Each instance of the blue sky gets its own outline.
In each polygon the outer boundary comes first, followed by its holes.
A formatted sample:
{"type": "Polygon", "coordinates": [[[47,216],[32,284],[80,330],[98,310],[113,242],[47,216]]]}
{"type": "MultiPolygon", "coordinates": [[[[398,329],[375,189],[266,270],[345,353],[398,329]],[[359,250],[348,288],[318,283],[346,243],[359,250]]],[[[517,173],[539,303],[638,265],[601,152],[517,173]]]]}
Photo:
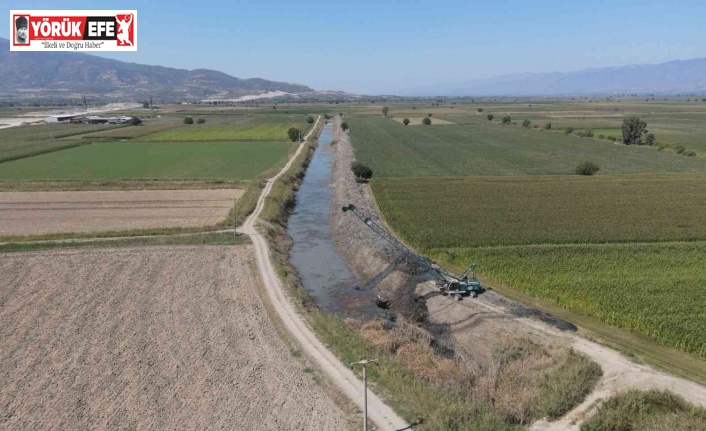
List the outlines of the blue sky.
{"type": "MultiPolygon", "coordinates": [[[[47,1],[22,0],[11,3],[7,9],[137,9],[139,20],[139,47],[136,53],[105,53],[101,55],[125,61],[189,69],[204,68],[216,69],[241,78],[255,77],[306,84],[317,89],[331,89],[370,94],[394,93],[402,89],[457,82],[512,73],[566,71],[588,68],[706,57],[706,1],[671,1],[595,0],[582,2],[564,1],[383,1],[328,2],[320,1],[165,1],[47,1]]],[[[0,31],[9,38],[9,22],[6,18],[0,31]]]]}

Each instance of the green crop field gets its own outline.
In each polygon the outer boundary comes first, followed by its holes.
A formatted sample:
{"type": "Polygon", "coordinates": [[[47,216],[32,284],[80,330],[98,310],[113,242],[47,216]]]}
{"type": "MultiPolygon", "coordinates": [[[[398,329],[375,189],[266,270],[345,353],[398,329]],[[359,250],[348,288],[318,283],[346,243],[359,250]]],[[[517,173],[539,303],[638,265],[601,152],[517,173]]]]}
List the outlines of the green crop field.
{"type": "MultiPolygon", "coordinates": [[[[204,116],[206,124],[194,124],[145,136],[142,140],[147,141],[256,141],[289,141],[287,131],[292,127],[298,128],[304,133],[311,125],[306,122],[306,118],[302,115],[251,115],[247,116],[241,115],[229,116],[204,116]]],[[[193,116],[195,121],[201,116],[193,116]]]]}
{"type": "Polygon", "coordinates": [[[508,177],[402,178],[373,179],[371,185],[378,204],[391,227],[403,237],[421,249],[448,247],[550,243],[609,242],[637,242],[706,239],[706,174],[637,174],[599,177],[569,176],[508,177]]]}
{"type": "Polygon", "coordinates": [[[107,125],[52,124],[54,125],[36,125],[15,127],[0,129],[0,162],[25,157],[74,146],[86,142],[80,142],[80,136],[87,133],[109,130],[125,126],[107,125]]]}
{"type": "Polygon", "coordinates": [[[284,163],[293,144],[284,142],[194,143],[142,143],[130,142],[100,142],[0,164],[0,180],[105,180],[128,179],[204,179],[249,180],[266,170],[284,163]]]}
{"type": "Polygon", "coordinates": [[[85,140],[112,139],[131,139],[141,137],[163,131],[175,129],[183,126],[183,123],[173,122],[146,122],[138,126],[131,126],[121,127],[117,129],[107,130],[84,134],[80,137],[85,140]]]}
{"type": "Polygon", "coordinates": [[[588,160],[598,164],[602,170],[598,174],[677,172],[706,172],[706,158],[686,157],[641,146],[617,145],[608,141],[580,137],[555,131],[528,130],[522,127],[479,121],[472,124],[431,127],[425,126],[411,127],[380,117],[354,117],[347,120],[351,128],[351,137],[358,160],[372,167],[375,177],[460,176],[551,175],[571,175],[578,163],[588,160]]]}
{"type": "MultiPolygon", "coordinates": [[[[706,272],[706,163],[706,104],[690,105],[677,100],[647,103],[639,101],[505,102],[489,101],[458,103],[440,100],[390,104],[390,114],[396,119],[428,114],[457,125],[407,127],[383,117],[378,105],[345,113],[357,159],[373,168],[374,175],[370,185],[382,217],[403,240],[432,258],[464,269],[469,262],[477,262],[479,273],[491,282],[498,282],[517,292],[542,300],[652,339],[658,344],[689,353],[696,358],[706,358],[706,298],[703,294],[706,272]],[[622,119],[635,115],[643,119],[664,148],[626,145],[598,139],[598,135],[622,137],[622,119]],[[592,161],[602,168],[594,177],[576,176],[573,169],[581,161],[592,161]],[[563,129],[569,126],[577,132],[593,129],[594,139],[565,134],[563,129]],[[697,158],[674,154],[676,144],[698,152],[697,158]],[[500,120],[508,114],[517,125],[500,125],[500,120]],[[520,126],[524,119],[532,121],[529,129],[520,126]],[[485,117],[491,112],[495,118],[491,123],[485,117]],[[551,122],[551,130],[539,130],[551,122]]],[[[620,336],[611,340],[622,346],[620,336]]]]}
{"type": "Polygon", "coordinates": [[[579,311],[621,328],[638,331],[671,347],[706,358],[706,297],[703,290],[706,283],[705,242],[681,243],[562,245],[489,247],[430,250],[429,255],[435,258],[449,260],[449,252],[455,264],[464,265],[472,261],[478,262],[482,274],[532,295],[544,298],[566,308],[579,311]]]}

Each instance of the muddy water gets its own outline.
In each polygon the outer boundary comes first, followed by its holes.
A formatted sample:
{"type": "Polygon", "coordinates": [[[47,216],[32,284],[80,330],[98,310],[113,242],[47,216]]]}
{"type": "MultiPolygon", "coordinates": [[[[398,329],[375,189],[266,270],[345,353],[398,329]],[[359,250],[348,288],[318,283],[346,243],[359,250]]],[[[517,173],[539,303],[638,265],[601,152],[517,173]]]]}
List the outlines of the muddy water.
{"type": "Polygon", "coordinates": [[[330,228],[329,214],[331,199],[330,185],[333,156],[331,145],[333,140],[333,125],[327,122],[319,138],[318,145],[300,188],[297,193],[295,209],[288,222],[288,232],[293,240],[293,245],[289,259],[298,272],[304,287],[324,310],[343,315],[377,314],[380,310],[374,306],[374,295],[371,291],[361,288],[347,265],[336,251],[330,228]]]}

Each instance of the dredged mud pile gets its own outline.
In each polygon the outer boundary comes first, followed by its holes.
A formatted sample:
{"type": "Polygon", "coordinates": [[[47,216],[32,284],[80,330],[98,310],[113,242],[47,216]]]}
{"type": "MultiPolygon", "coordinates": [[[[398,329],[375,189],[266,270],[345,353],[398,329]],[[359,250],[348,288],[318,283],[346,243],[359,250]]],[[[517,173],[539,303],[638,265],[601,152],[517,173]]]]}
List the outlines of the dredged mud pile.
{"type": "Polygon", "coordinates": [[[359,280],[364,281],[362,289],[367,289],[381,298],[390,301],[390,310],[413,320],[423,320],[426,316],[426,307],[423,301],[416,300],[415,290],[417,284],[424,280],[416,274],[414,266],[406,262],[392,246],[376,234],[352,213],[342,211],[342,207],[352,204],[367,214],[375,216],[376,212],[371,202],[366,196],[362,185],[356,182],[350,167],[355,158],[349,135],[339,127],[342,121],[339,116],[334,122],[334,155],[332,168],[330,220],[334,242],[339,253],[348,264],[359,280]]]}

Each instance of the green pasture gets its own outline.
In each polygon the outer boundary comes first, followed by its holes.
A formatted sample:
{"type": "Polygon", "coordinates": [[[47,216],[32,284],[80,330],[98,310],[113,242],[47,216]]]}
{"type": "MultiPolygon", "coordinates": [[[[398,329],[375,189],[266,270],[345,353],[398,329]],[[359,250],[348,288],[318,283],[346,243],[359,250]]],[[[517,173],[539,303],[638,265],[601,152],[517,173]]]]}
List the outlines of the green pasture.
{"type": "Polygon", "coordinates": [[[466,125],[446,125],[442,127],[409,127],[381,117],[355,117],[347,120],[351,129],[351,137],[358,160],[372,167],[375,177],[466,176],[548,175],[572,175],[577,164],[588,160],[598,164],[601,169],[598,175],[609,174],[664,172],[706,172],[706,159],[679,156],[668,152],[660,152],[648,147],[617,145],[609,141],[575,136],[552,131],[544,131],[509,125],[504,126],[495,121],[491,124],[487,121],[466,125]]]}
{"type": "Polygon", "coordinates": [[[706,281],[706,242],[668,243],[561,245],[548,245],[436,249],[428,251],[431,257],[452,262],[460,266],[473,262],[479,262],[478,270],[483,275],[534,296],[548,300],[560,306],[597,318],[606,323],[628,330],[636,331],[676,349],[706,358],[706,297],[703,292],[706,281]]]}
{"type": "Polygon", "coordinates": [[[142,143],[130,141],[126,142],[102,142],[12,161],[0,164],[0,180],[106,180],[129,179],[204,179],[249,180],[266,170],[284,163],[292,146],[289,142],[241,142],[235,143],[209,142],[187,143],[166,143],[156,142],[142,143]]]}

